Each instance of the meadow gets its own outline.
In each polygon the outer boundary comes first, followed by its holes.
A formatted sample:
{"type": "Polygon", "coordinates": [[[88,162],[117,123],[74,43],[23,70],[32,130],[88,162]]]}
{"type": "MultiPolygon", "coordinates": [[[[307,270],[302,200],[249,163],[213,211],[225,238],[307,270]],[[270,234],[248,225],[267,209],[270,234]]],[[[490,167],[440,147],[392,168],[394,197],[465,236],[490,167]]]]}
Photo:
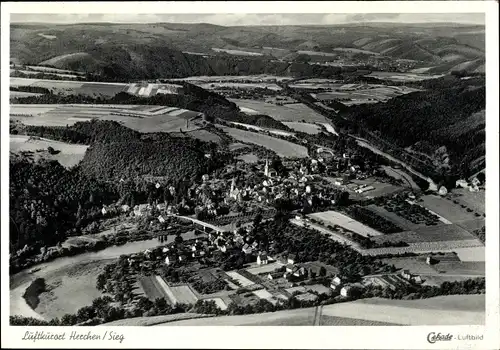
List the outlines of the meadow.
{"type": "Polygon", "coordinates": [[[308,153],[306,148],[303,146],[269,136],[253,132],[227,127],[222,127],[223,130],[236,140],[246,143],[250,143],[265,147],[275,152],[282,157],[297,157],[302,158],[307,157],[308,153]]]}
{"type": "Polygon", "coordinates": [[[188,123],[187,121],[192,118],[198,116],[198,112],[164,106],[138,106],[116,105],[80,105],[76,104],[66,105],[40,105],[30,104],[26,105],[18,104],[12,104],[10,108],[11,119],[18,119],[27,125],[60,126],[72,125],[79,121],[89,121],[95,118],[105,120],[111,120],[119,122],[128,127],[141,132],[156,132],[160,131],[167,132],[191,131],[200,129],[200,127],[193,122],[188,123]]]}
{"type": "Polygon", "coordinates": [[[9,139],[10,141],[10,151],[15,153],[24,152],[32,152],[34,160],[42,158],[45,159],[56,160],[65,167],[69,168],[79,163],[83,158],[88,147],[85,145],[79,145],[66,143],[43,138],[34,138],[23,135],[11,135],[9,139]],[[49,147],[55,148],[53,149],[60,152],[56,154],[50,154],[47,149],[49,147]]]}
{"type": "Polygon", "coordinates": [[[236,103],[240,108],[244,107],[243,112],[251,114],[262,114],[267,115],[279,121],[301,122],[302,121],[312,123],[329,123],[328,119],[301,103],[289,104],[281,106],[264,102],[263,101],[240,99],[228,99],[232,102],[236,103]]]}
{"type": "Polygon", "coordinates": [[[363,224],[341,213],[334,211],[327,211],[307,215],[311,218],[322,221],[327,225],[337,225],[356,233],[360,235],[365,237],[372,236],[380,236],[384,234],[363,224]]]}

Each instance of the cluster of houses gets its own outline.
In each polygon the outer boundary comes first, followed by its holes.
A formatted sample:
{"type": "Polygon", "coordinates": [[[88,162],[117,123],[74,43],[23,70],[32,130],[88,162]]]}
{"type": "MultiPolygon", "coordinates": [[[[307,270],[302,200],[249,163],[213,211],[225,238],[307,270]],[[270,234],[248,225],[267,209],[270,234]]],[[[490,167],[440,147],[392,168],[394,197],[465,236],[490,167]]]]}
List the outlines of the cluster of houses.
{"type": "Polygon", "coordinates": [[[469,183],[467,180],[461,179],[457,180],[456,183],[456,187],[459,188],[463,188],[467,189],[471,192],[478,192],[479,190],[479,186],[481,185],[481,181],[476,177],[473,177],[471,181],[469,183]]]}
{"type": "Polygon", "coordinates": [[[277,200],[284,198],[297,201],[306,202],[312,205],[314,201],[328,202],[330,204],[335,204],[338,194],[332,187],[323,183],[323,179],[312,171],[317,160],[311,160],[312,167],[307,167],[303,164],[298,164],[297,161],[289,161],[283,162],[284,166],[289,169],[287,176],[279,176],[276,171],[270,167],[267,161],[262,168],[264,176],[261,182],[248,183],[253,180],[248,181],[242,186],[238,186],[235,178],[232,181],[225,201],[236,201],[240,202],[247,201],[252,201],[258,204],[265,204],[270,205],[277,200]]]}

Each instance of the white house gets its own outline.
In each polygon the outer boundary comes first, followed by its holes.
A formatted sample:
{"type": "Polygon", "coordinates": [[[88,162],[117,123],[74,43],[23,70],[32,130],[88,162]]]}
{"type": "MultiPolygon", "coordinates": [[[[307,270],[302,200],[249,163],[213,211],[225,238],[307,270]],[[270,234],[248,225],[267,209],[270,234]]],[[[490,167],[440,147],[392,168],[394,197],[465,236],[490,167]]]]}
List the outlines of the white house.
{"type": "Polygon", "coordinates": [[[439,189],[438,193],[440,194],[438,195],[444,196],[448,193],[448,189],[447,191],[446,187],[442,186],[439,189]]]}
{"type": "Polygon", "coordinates": [[[168,265],[172,264],[175,260],[175,258],[174,257],[170,255],[171,256],[166,256],[165,259],[165,264],[168,265]]]}
{"type": "Polygon", "coordinates": [[[121,208],[122,212],[128,212],[130,210],[130,206],[128,205],[122,205],[121,208]]]}
{"type": "Polygon", "coordinates": [[[107,212],[106,208],[104,206],[101,211],[104,216],[107,212]]]}
{"type": "Polygon", "coordinates": [[[479,191],[479,187],[476,185],[472,185],[468,187],[469,191],[472,192],[477,192],[479,191]]]}
{"type": "Polygon", "coordinates": [[[287,258],[287,262],[288,264],[292,264],[292,265],[294,264],[296,259],[296,255],[294,254],[289,254],[287,258]]]}
{"type": "Polygon", "coordinates": [[[246,254],[251,254],[253,252],[254,248],[248,244],[245,244],[242,249],[242,251],[246,254]]]}
{"type": "Polygon", "coordinates": [[[162,215],[159,215],[158,219],[160,223],[164,223],[165,221],[165,220],[162,215]]]}
{"type": "Polygon", "coordinates": [[[481,182],[477,177],[474,177],[471,181],[472,185],[479,186],[481,182]]]}
{"type": "Polygon", "coordinates": [[[406,279],[408,280],[411,279],[412,276],[411,275],[409,270],[404,270],[401,272],[401,276],[406,279]]]}
{"type": "Polygon", "coordinates": [[[351,287],[349,286],[344,286],[346,287],[342,287],[340,291],[340,295],[344,297],[348,297],[350,295],[351,287]]]}
{"type": "Polygon", "coordinates": [[[266,253],[260,253],[257,257],[257,264],[260,265],[268,264],[268,258],[266,253]]]}
{"type": "Polygon", "coordinates": [[[463,179],[460,179],[456,181],[456,187],[467,188],[468,186],[468,185],[467,181],[463,179]]]}

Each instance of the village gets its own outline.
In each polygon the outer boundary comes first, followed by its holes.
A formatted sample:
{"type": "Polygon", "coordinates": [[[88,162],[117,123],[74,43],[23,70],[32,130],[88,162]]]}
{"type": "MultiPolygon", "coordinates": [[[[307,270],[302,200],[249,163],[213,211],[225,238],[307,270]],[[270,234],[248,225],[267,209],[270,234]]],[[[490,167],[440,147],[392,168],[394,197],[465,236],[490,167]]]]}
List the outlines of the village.
{"type": "MultiPolygon", "coordinates": [[[[102,215],[114,210],[120,210],[133,217],[148,221],[150,227],[160,227],[159,236],[160,246],[127,256],[127,260],[137,293],[153,300],[158,297],[165,297],[173,305],[177,303],[195,304],[198,300],[215,301],[220,310],[226,310],[231,303],[242,306],[255,304],[262,298],[274,305],[293,298],[305,303],[321,302],[327,298],[346,299],[362,295],[367,288],[378,287],[394,290],[423,284],[422,276],[407,269],[387,268],[359,278],[343,276],[337,266],[318,261],[304,261],[293,252],[277,253],[275,243],[260,232],[261,225],[273,220],[279,212],[280,202],[295,214],[289,219],[294,225],[337,232],[351,242],[357,243],[368,227],[360,225],[360,229],[347,225],[352,219],[339,218],[335,227],[321,223],[314,215],[321,215],[322,210],[339,209],[349,204],[349,194],[360,196],[375,189],[372,185],[353,185],[352,181],[361,180],[377,172],[372,169],[364,173],[359,166],[346,161],[342,172],[337,165],[333,174],[341,176],[324,180],[330,171],[324,164],[325,158],[303,160],[266,161],[251,165],[241,162],[228,166],[216,179],[204,174],[201,183],[190,186],[185,197],[177,205],[153,202],[132,207],[125,204],[118,208],[103,207],[102,215]],[[175,223],[182,223],[193,235],[178,234],[164,245],[175,223]]],[[[416,205],[416,195],[392,185],[405,200],[406,205],[416,205]]],[[[430,266],[436,262],[429,254],[424,263],[430,266]]],[[[337,164],[349,158],[344,154],[336,160],[337,164]]],[[[169,191],[175,197],[175,188],[171,187],[169,191]]]]}

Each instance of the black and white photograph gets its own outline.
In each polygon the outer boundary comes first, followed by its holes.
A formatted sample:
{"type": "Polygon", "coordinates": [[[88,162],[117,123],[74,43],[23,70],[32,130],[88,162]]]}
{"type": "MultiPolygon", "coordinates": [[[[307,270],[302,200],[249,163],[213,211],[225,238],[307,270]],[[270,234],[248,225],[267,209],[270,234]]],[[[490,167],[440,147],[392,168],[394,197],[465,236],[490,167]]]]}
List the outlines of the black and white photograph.
{"type": "Polygon", "coordinates": [[[498,99],[494,116],[486,107],[486,16],[484,12],[374,13],[301,13],[196,13],[196,2],[190,13],[57,13],[13,13],[9,15],[8,58],[2,52],[2,76],[8,70],[7,84],[2,83],[7,105],[2,111],[2,178],[2,259],[8,257],[2,275],[8,274],[8,319],[4,321],[40,346],[63,326],[69,327],[64,339],[71,340],[72,332],[97,332],[109,326],[118,331],[104,336],[119,345],[125,337],[118,326],[167,326],[154,331],[169,331],[168,326],[376,326],[383,333],[384,326],[442,326],[422,340],[430,345],[440,341],[481,341],[487,316],[486,237],[498,257],[498,227],[486,225],[486,214],[498,217],[498,201],[486,202],[495,179],[486,174],[486,125],[493,130],[498,153],[498,99]],[[478,325],[478,334],[437,332],[445,326],[478,325]]]}

